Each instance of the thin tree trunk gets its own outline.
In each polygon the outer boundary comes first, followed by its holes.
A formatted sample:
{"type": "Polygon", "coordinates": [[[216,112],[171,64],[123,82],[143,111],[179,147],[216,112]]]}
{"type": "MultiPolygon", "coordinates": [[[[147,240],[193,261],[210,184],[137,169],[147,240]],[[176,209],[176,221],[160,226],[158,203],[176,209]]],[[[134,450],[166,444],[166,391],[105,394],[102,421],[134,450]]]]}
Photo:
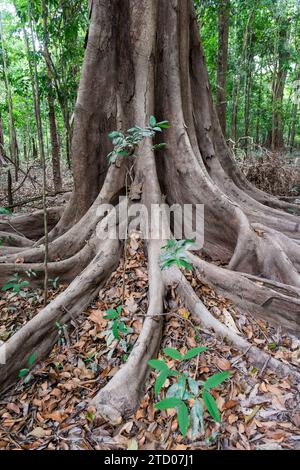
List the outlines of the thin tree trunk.
{"type": "Polygon", "coordinates": [[[254,2],[254,5],[248,17],[246,27],[243,38],[243,42],[240,61],[239,60],[238,70],[235,70],[235,77],[237,81],[235,88],[232,112],[231,123],[231,133],[232,139],[236,142],[238,137],[237,132],[237,126],[238,108],[240,96],[241,82],[241,77],[242,77],[246,59],[246,55],[248,46],[249,34],[250,33],[254,17],[256,5],[256,2],[254,2]]]}
{"type": "MultiPolygon", "coordinates": [[[[253,32],[251,32],[249,40],[248,52],[247,65],[245,81],[245,90],[244,97],[245,101],[244,106],[244,136],[247,137],[249,136],[250,122],[251,97],[252,81],[252,76],[253,54],[252,46],[253,40],[253,32]]],[[[246,154],[248,150],[248,138],[246,141],[246,154]]]]}
{"type": "Polygon", "coordinates": [[[36,144],[35,139],[33,136],[31,140],[32,142],[32,156],[33,160],[36,160],[38,157],[37,147],[36,144]]]}
{"type": "Polygon", "coordinates": [[[3,130],[3,125],[1,113],[0,111],[0,166],[5,165],[6,165],[5,156],[4,135],[3,130]]]}
{"type": "Polygon", "coordinates": [[[259,89],[257,105],[256,118],[256,134],[255,141],[258,145],[260,142],[260,136],[261,114],[261,110],[262,90],[262,67],[260,70],[260,74],[259,89]]]}
{"type": "MultiPolygon", "coordinates": [[[[30,54],[30,48],[28,34],[25,26],[25,22],[23,22],[23,30],[26,48],[27,54],[28,63],[30,74],[31,83],[33,99],[34,107],[35,118],[37,130],[39,147],[39,151],[41,164],[43,164],[43,159],[45,156],[43,137],[42,123],[40,105],[38,81],[37,77],[35,77],[35,63],[32,67],[32,64],[30,54]]],[[[35,48],[33,34],[33,29],[31,32],[31,43],[35,48]]],[[[28,2],[31,0],[27,0],[28,2]]],[[[34,57],[34,61],[36,60],[34,57]]]]}
{"type": "Polygon", "coordinates": [[[45,157],[41,117],[40,108],[39,94],[38,77],[37,69],[36,52],[32,21],[31,12],[31,0],[27,0],[29,22],[30,24],[31,39],[32,43],[34,63],[34,75],[35,97],[35,104],[38,133],[39,149],[43,172],[43,200],[45,243],[44,266],[44,304],[46,307],[48,295],[48,232],[47,211],[46,190],[47,186],[46,173],[46,161],[45,157]]]}
{"type": "Polygon", "coordinates": [[[19,165],[18,148],[17,139],[15,125],[14,121],[13,106],[10,81],[9,80],[7,62],[5,50],[5,46],[3,28],[2,23],[1,10],[0,13],[0,29],[2,56],[3,67],[4,75],[4,79],[7,97],[8,110],[9,118],[9,125],[10,147],[10,155],[11,159],[14,163],[15,167],[15,172],[16,182],[18,179],[18,171],[19,165]]]}
{"type": "Polygon", "coordinates": [[[219,120],[224,136],[226,136],[226,127],[227,105],[227,82],[228,60],[228,47],[229,31],[230,9],[230,0],[221,0],[219,10],[219,17],[218,50],[217,79],[217,100],[216,107],[219,120]]]}
{"type": "Polygon", "coordinates": [[[56,122],[55,113],[54,99],[53,95],[50,91],[47,96],[48,100],[49,114],[49,121],[51,138],[52,156],[52,163],[53,177],[54,189],[56,193],[62,190],[62,183],[60,167],[60,152],[58,139],[56,122]]]}
{"type": "Polygon", "coordinates": [[[53,179],[55,192],[58,192],[62,190],[62,183],[60,167],[60,151],[58,139],[57,130],[55,111],[55,96],[54,89],[52,81],[52,71],[50,65],[51,60],[49,50],[49,36],[47,27],[48,19],[48,10],[46,5],[45,0],[41,0],[42,8],[43,23],[44,43],[44,54],[47,72],[47,79],[48,91],[47,95],[49,112],[49,120],[51,140],[52,152],[52,159],[53,179]]]}
{"type": "Polygon", "coordinates": [[[299,101],[300,85],[300,72],[298,72],[296,80],[296,85],[294,90],[293,105],[292,110],[291,123],[289,133],[289,138],[288,142],[289,142],[290,151],[292,151],[294,147],[297,128],[297,125],[299,125],[298,120],[299,101]]]}
{"type": "Polygon", "coordinates": [[[12,171],[8,170],[7,175],[7,194],[8,204],[11,208],[12,212],[13,210],[13,201],[12,184],[12,179],[11,172],[12,171]]]}

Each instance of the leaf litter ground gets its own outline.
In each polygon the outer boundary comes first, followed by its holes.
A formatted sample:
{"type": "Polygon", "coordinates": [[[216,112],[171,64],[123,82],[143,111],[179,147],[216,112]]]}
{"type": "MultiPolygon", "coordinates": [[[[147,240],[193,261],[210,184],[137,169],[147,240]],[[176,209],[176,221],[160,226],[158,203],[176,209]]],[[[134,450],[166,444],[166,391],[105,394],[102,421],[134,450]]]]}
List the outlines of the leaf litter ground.
{"type": "MultiPolygon", "coordinates": [[[[222,425],[215,423],[205,414],[205,433],[192,440],[190,434],[184,439],[179,433],[176,410],[159,411],[154,408],[155,400],[153,391],[156,373],[152,370],[146,384],[145,395],[135,415],[117,427],[113,427],[98,418],[94,420],[94,414],[89,402],[119,369],[126,360],[142,328],[142,318],[147,310],[147,293],[148,283],[147,264],[142,244],[136,235],[130,239],[126,272],[125,304],[123,311],[130,334],[125,335],[123,345],[114,340],[108,347],[105,334],[109,320],[104,319],[106,310],[117,307],[122,297],[123,281],[123,261],[100,291],[99,296],[88,309],[66,326],[60,324],[58,340],[46,360],[36,363],[32,371],[32,376],[28,383],[21,380],[0,398],[0,450],[39,449],[57,450],[62,449],[110,450],[121,449],[177,450],[204,449],[300,449],[300,390],[287,379],[280,379],[268,371],[258,371],[236,350],[209,331],[205,331],[193,324],[190,315],[174,291],[170,292],[167,304],[160,358],[164,347],[173,347],[183,353],[189,349],[203,344],[210,349],[189,363],[189,373],[202,381],[218,371],[232,371],[232,378],[212,392],[222,416],[222,425]]],[[[269,352],[272,356],[300,367],[300,342],[244,312],[238,312],[232,303],[199,281],[196,275],[189,274],[189,279],[200,298],[212,314],[231,328],[241,333],[253,344],[269,352]]],[[[9,294],[5,292],[0,303],[0,338],[5,341],[38,312],[41,305],[41,292],[37,292],[33,299],[15,297],[8,299],[9,294]]],[[[167,361],[170,367],[177,367],[171,359],[167,361]]],[[[60,286],[51,296],[63,290],[64,286],[60,286]]]]}

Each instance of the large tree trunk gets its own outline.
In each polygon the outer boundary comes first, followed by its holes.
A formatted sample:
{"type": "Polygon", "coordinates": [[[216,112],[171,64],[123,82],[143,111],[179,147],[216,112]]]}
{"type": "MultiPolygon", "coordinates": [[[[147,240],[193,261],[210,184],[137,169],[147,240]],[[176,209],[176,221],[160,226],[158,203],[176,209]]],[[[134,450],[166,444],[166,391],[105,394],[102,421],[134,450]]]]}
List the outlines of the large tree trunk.
{"type": "Polygon", "coordinates": [[[227,104],[227,82],[228,60],[229,23],[230,17],[230,0],[221,0],[219,10],[218,54],[217,75],[217,100],[216,107],[219,120],[224,136],[226,136],[226,126],[227,104]]]}
{"type": "MultiPolygon", "coordinates": [[[[165,0],[160,2],[145,0],[94,0],[87,46],[75,114],[72,149],[75,189],[61,220],[52,232],[49,247],[49,276],[73,281],[67,289],[6,343],[7,363],[0,368],[0,381],[4,387],[15,380],[18,369],[26,366],[26,359],[32,351],[38,352],[39,359],[47,353],[58,336],[54,329],[55,321],[63,322],[75,317],[85,308],[116,265],[120,254],[120,242],[116,240],[100,240],[94,231],[100,221],[110,222],[114,212],[100,215],[98,208],[106,203],[114,203],[118,210],[118,224],[124,224],[123,200],[118,204],[117,196],[124,193],[130,181],[126,174],[133,178],[132,188],[139,188],[135,197],[149,208],[153,204],[205,204],[205,241],[203,251],[207,259],[220,261],[223,268],[203,260],[196,254],[190,257],[200,279],[231,299],[239,308],[265,319],[300,336],[300,282],[299,217],[287,211],[299,212],[298,208],[255,189],[240,173],[227,146],[213,105],[203,53],[199,40],[198,27],[191,0],[165,0]],[[106,156],[112,148],[106,134],[115,129],[125,130],[134,125],[146,126],[151,115],[170,120],[171,128],[162,136],[168,147],[162,154],[155,156],[152,143],[147,140],[139,147],[135,160],[125,156],[109,167],[106,156]]],[[[299,381],[299,376],[292,367],[267,357],[265,353],[249,346],[246,340],[234,334],[207,311],[179,270],[162,273],[160,266],[160,249],[166,235],[157,240],[150,236],[147,245],[149,276],[149,305],[140,336],[126,363],[94,400],[98,412],[114,423],[136,410],[147,374],[147,361],[158,351],[163,318],[155,316],[163,313],[163,298],[170,283],[177,289],[196,320],[234,344],[259,367],[266,364],[282,376],[291,373],[299,381]]],[[[24,221],[27,239],[21,238],[22,226],[20,219],[11,218],[0,223],[0,233],[8,233],[17,221],[18,232],[10,240],[10,246],[1,249],[0,283],[13,273],[33,269],[42,277],[44,249],[43,240],[33,244],[28,238],[28,219],[24,221]],[[14,263],[21,255],[23,263],[14,263]]]]}

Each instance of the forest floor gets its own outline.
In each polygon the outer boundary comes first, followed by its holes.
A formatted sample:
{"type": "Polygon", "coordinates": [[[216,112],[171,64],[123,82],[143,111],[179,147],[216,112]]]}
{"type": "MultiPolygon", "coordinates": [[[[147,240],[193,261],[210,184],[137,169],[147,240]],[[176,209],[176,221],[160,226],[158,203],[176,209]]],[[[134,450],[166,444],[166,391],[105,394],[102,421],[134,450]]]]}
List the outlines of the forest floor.
{"type": "MultiPolygon", "coordinates": [[[[117,306],[121,297],[123,277],[123,261],[99,293],[98,297],[88,309],[68,325],[58,325],[59,339],[46,360],[36,363],[28,378],[22,379],[0,399],[0,449],[170,449],[174,450],[199,449],[300,449],[300,387],[295,387],[288,379],[280,380],[272,373],[256,370],[235,350],[209,332],[192,325],[189,312],[182,306],[179,298],[173,292],[168,301],[168,309],[171,313],[165,319],[162,348],[173,347],[182,352],[203,344],[209,350],[202,354],[199,361],[191,360],[188,369],[189,373],[200,381],[219,371],[232,371],[232,377],[213,393],[222,416],[222,425],[216,424],[205,414],[205,434],[192,441],[190,434],[184,439],[178,431],[177,415],[173,410],[159,411],[154,409],[155,401],[153,389],[156,374],[152,371],[147,382],[145,395],[137,412],[127,422],[114,427],[94,417],[90,401],[124,363],[141,330],[143,316],[147,308],[147,294],[148,278],[146,260],[141,241],[134,235],[128,247],[128,263],[126,271],[126,298],[124,313],[130,333],[124,337],[125,345],[115,341],[107,345],[106,336],[108,321],[104,317],[106,310],[117,306]]],[[[199,281],[195,275],[191,281],[201,299],[211,312],[228,326],[243,335],[253,344],[269,352],[272,356],[300,367],[300,341],[272,328],[263,321],[255,319],[245,312],[238,312],[230,302],[199,281]]],[[[24,289],[24,296],[4,294],[0,303],[0,338],[5,341],[29,319],[37,313],[42,303],[42,292],[32,291],[29,286],[24,289]]],[[[65,288],[62,284],[58,289],[49,291],[52,297],[65,288]]],[[[170,359],[167,364],[171,367],[176,364],[170,359]]]]}
{"type": "MultiPolygon", "coordinates": [[[[123,260],[100,291],[98,296],[90,306],[68,325],[57,324],[58,340],[46,360],[35,359],[32,370],[0,397],[0,450],[16,449],[110,449],[191,450],[189,449],[300,449],[300,385],[296,386],[288,379],[280,379],[268,370],[266,362],[264,370],[258,371],[236,350],[209,331],[205,331],[193,323],[190,314],[184,307],[175,292],[171,292],[165,307],[166,313],[160,355],[165,347],[174,347],[182,353],[199,345],[207,346],[208,350],[186,364],[186,370],[193,377],[204,380],[218,371],[231,371],[231,378],[212,392],[222,416],[222,424],[215,423],[205,412],[205,431],[192,440],[190,431],[185,439],[179,433],[177,415],[174,410],[160,411],[155,409],[154,384],[157,374],[152,370],[146,384],[145,394],[137,413],[119,426],[111,426],[95,416],[90,401],[118,370],[126,360],[139,334],[147,307],[148,273],[143,244],[135,232],[130,238],[127,249],[125,303],[123,311],[128,332],[121,341],[109,340],[109,320],[103,318],[107,310],[118,306],[122,297],[124,264],[123,260]]],[[[300,368],[300,341],[273,328],[264,321],[253,317],[247,312],[238,311],[232,303],[199,281],[196,273],[188,275],[193,287],[210,312],[230,328],[247,338],[250,343],[266,351],[276,358],[300,368]]],[[[31,288],[30,284],[15,295],[9,291],[0,293],[0,341],[6,341],[24,324],[38,312],[42,305],[42,291],[31,288]]],[[[66,287],[57,279],[52,281],[49,297],[53,298],[66,287]]],[[[169,378],[160,394],[161,399],[174,378],[169,378]]],[[[39,207],[39,201],[27,206],[29,211],[39,207]]],[[[26,197],[34,197],[30,189],[24,185],[26,197]]],[[[167,359],[168,367],[176,367],[175,360],[167,359]]],[[[18,201],[25,197],[18,192],[18,201]]],[[[64,202],[60,197],[53,204],[64,202]]]]}

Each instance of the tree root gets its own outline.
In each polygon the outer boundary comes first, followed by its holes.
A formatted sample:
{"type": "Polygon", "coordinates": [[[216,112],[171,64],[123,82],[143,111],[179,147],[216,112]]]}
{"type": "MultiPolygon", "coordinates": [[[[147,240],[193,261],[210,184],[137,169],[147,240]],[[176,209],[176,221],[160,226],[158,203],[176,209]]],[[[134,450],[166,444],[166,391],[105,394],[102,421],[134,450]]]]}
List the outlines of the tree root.
{"type": "Polygon", "coordinates": [[[27,248],[32,245],[33,245],[33,241],[25,237],[19,235],[15,233],[9,233],[2,231],[0,233],[0,240],[2,240],[2,244],[0,250],[0,254],[2,257],[2,253],[3,247],[13,247],[17,248],[19,247],[23,248],[27,248]]]}
{"type": "Polygon", "coordinates": [[[17,380],[18,373],[20,369],[28,367],[27,361],[31,354],[35,354],[38,361],[42,360],[49,352],[58,339],[58,330],[56,326],[56,321],[63,325],[67,324],[69,320],[79,315],[97,295],[99,288],[116,266],[120,257],[120,243],[116,240],[107,240],[99,248],[97,254],[85,270],[78,276],[74,280],[67,289],[43,309],[11,338],[0,347],[0,357],[6,357],[6,365],[0,365],[0,384],[2,390],[17,380]]]}
{"type": "Polygon", "coordinates": [[[123,417],[127,417],[133,414],[136,410],[144,393],[144,386],[148,371],[147,361],[155,357],[159,349],[161,337],[163,320],[163,317],[151,318],[155,314],[163,311],[163,297],[164,291],[159,262],[159,257],[161,244],[153,241],[151,241],[148,248],[149,260],[149,307],[145,319],[141,333],[126,363],[115,375],[111,380],[96,396],[93,400],[92,405],[95,406],[97,413],[103,417],[112,424],[116,425],[121,422],[123,417]]]}
{"type": "MultiPolygon", "coordinates": [[[[26,237],[32,240],[37,240],[44,235],[44,212],[41,210],[31,214],[10,216],[4,216],[0,217],[0,232],[10,232],[14,234],[18,235],[22,237],[26,237]]],[[[55,226],[58,222],[64,210],[64,207],[55,207],[47,209],[48,219],[48,225],[49,229],[55,226]]]]}
{"type": "MultiPolygon", "coordinates": [[[[107,178],[96,200],[82,219],[66,232],[48,244],[48,257],[49,261],[54,261],[57,259],[63,260],[71,257],[81,250],[94,233],[97,225],[105,216],[102,212],[98,213],[98,209],[103,205],[111,203],[124,185],[124,164],[121,168],[111,167],[107,175],[107,178]]],[[[37,244],[22,253],[22,257],[25,263],[42,263],[44,258],[44,252],[43,239],[40,239],[37,244]]],[[[18,256],[15,254],[0,257],[0,263],[13,263],[18,256]]]]}
{"type": "Polygon", "coordinates": [[[194,255],[189,254],[190,259],[196,268],[199,279],[227,297],[243,312],[249,312],[267,321],[276,326],[280,326],[285,330],[294,335],[300,336],[300,289],[263,278],[227,270],[205,261],[194,255]]]}
{"type": "Polygon", "coordinates": [[[272,357],[268,354],[251,344],[219,321],[208,311],[186,279],[177,268],[172,268],[163,272],[163,276],[167,285],[172,286],[176,284],[176,288],[183,301],[192,314],[195,320],[201,324],[204,328],[213,329],[216,334],[222,338],[226,339],[237,349],[243,352],[245,357],[257,368],[267,368],[271,370],[280,377],[285,377],[290,375],[295,382],[300,383],[300,373],[297,368],[284,363],[272,357]]]}

